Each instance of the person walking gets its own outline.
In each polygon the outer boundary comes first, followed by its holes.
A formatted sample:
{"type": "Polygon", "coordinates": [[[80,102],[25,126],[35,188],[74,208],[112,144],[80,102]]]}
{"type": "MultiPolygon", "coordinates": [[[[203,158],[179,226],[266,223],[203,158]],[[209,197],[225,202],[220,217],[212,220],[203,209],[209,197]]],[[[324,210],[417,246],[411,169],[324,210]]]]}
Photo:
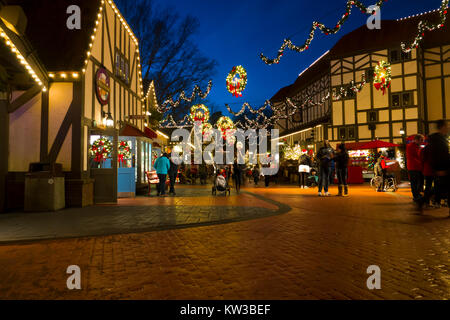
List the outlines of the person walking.
{"type": "Polygon", "coordinates": [[[311,169],[312,163],[312,161],[310,157],[305,150],[301,156],[299,160],[299,185],[301,189],[306,189],[308,188],[307,184],[307,180],[311,169]]]}
{"type": "Polygon", "coordinates": [[[422,161],[420,155],[421,149],[421,145],[423,142],[423,136],[419,134],[416,134],[413,142],[407,145],[406,149],[406,153],[407,167],[409,175],[411,186],[411,190],[413,197],[413,201],[420,205],[421,205],[423,200],[421,193],[423,189],[422,161]]]}
{"type": "Polygon", "coordinates": [[[344,143],[338,145],[334,160],[335,160],[337,179],[338,177],[338,196],[342,196],[347,197],[348,195],[348,185],[347,181],[348,175],[348,169],[349,155],[345,147],[344,143]]]}
{"type": "Polygon", "coordinates": [[[241,185],[242,174],[242,170],[240,166],[237,162],[237,159],[236,159],[233,164],[233,177],[237,193],[239,194],[241,185]]]}
{"type": "Polygon", "coordinates": [[[252,171],[252,178],[253,176],[255,186],[257,186],[259,181],[260,173],[258,166],[254,166],[253,170],[252,171]]]}
{"type": "Polygon", "coordinates": [[[333,150],[331,146],[327,140],[324,142],[324,146],[319,149],[317,156],[319,160],[320,171],[319,172],[319,179],[318,196],[328,196],[330,195],[328,191],[329,183],[329,170],[330,162],[333,156],[333,150]],[[322,194],[322,188],[325,191],[322,194]]]}
{"type": "Polygon", "coordinates": [[[449,202],[449,179],[450,159],[448,143],[448,126],[446,120],[439,120],[437,123],[438,132],[437,132],[429,136],[429,144],[431,151],[431,165],[435,175],[435,198],[437,206],[440,207],[442,199],[447,198],[447,207],[449,202]]]}
{"type": "Polygon", "coordinates": [[[420,153],[422,164],[422,173],[424,177],[425,183],[425,187],[423,200],[423,204],[427,206],[430,206],[430,201],[434,191],[433,190],[434,174],[431,163],[432,161],[431,156],[431,149],[429,145],[425,146],[421,151],[421,155],[420,153]]]}
{"type": "Polygon", "coordinates": [[[165,196],[165,186],[167,175],[169,171],[170,167],[170,161],[169,161],[167,153],[164,153],[163,155],[156,159],[155,164],[154,162],[154,167],[156,170],[159,180],[159,184],[157,190],[157,196],[165,196]]]}
{"type": "Polygon", "coordinates": [[[170,161],[170,168],[168,172],[169,177],[170,181],[170,187],[169,194],[171,194],[176,195],[175,190],[175,185],[178,173],[178,165],[173,162],[171,156],[171,154],[170,153],[168,157],[170,161]]]}
{"type": "Polygon", "coordinates": [[[330,162],[329,171],[329,185],[335,184],[334,183],[334,179],[336,171],[336,167],[335,160],[333,157],[330,162]]]}
{"type": "Polygon", "coordinates": [[[380,154],[374,167],[374,172],[377,177],[381,177],[381,183],[378,185],[377,192],[384,192],[385,183],[386,177],[386,167],[385,160],[384,156],[380,154]]]}

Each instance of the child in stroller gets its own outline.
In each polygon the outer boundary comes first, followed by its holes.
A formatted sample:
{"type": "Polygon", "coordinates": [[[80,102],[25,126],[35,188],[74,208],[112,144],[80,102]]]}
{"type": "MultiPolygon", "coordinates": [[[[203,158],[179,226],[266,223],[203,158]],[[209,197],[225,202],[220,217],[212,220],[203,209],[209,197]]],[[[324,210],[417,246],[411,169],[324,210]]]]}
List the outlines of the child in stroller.
{"type": "Polygon", "coordinates": [[[231,194],[231,188],[229,185],[229,175],[225,169],[224,167],[223,169],[217,170],[216,176],[214,180],[214,183],[212,189],[212,194],[215,195],[217,194],[217,191],[222,192],[224,192],[229,195],[231,194]]]}
{"type": "Polygon", "coordinates": [[[310,176],[307,179],[307,186],[310,187],[314,187],[318,186],[318,179],[317,170],[313,168],[312,168],[310,172],[310,176]]]}

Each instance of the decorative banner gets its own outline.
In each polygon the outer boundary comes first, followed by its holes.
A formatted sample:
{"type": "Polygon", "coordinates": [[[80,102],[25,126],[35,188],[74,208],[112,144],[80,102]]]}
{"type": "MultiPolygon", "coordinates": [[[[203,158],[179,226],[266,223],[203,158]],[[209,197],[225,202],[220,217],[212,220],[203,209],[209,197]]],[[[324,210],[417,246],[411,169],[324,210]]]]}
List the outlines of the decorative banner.
{"type": "Polygon", "coordinates": [[[241,97],[242,93],[245,89],[247,82],[247,74],[245,70],[242,66],[239,65],[232,68],[231,72],[227,75],[226,82],[227,90],[231,93],[236,97],[241,97]]]}
{"type": "Polygon", "coordinates": [[[98,139],[92,144],[92,145],[89,151],[90,151],[90,155],[94,157],[94,161],[99,163],[105,161],[111,153],[113,149],[113,145],[111,141],[106,138],[102,137],[98,139]]]}
{"type": "Polygon", "coordinates": [[[120,163],[124,163],[126,159],[131,159],[132,155],[131,154],[131,149],[129,145],[126,141],[121,141],[119,142],[118,151],[118,162],[120,163]]]}
{"type": "Polygon", "coordinates": [[[110,95],[110,77],[107,72],[104,68],[99,68],[96,74],[96,94],[97,98],[101,105],[105,105],[109,103],[110,95]]]}
{"type": "Polygon", "coordinates": [[[390,87],[391,81],[391,65],[384,61],[382,61],[378,63],[379,64],[375,67],[374,78],[374,86],[377,90],[381,90],[383,92],[383,96],[385,94],[387,89],[390,87]]]}
{"type": "Polygon", "coordinates": [[[197,121],[199,121],[203,123],[209,121],[210,113],[208,107],[202,104],[198,104],[191,107],[190,116],[191,121],[194,123],[197,121]]]}
{"type": "Polygon", "coordinates": [[[179,107],[178,106],[182,100],[189,102],[192,102],[197,96],[202,99],[206,99],[210,92],[212,87],[212,80],[209,80],[207,89],[204,94],[199,87],[198,85],[195,86],[192,93],[190,98],[185,97],[185,91],[182,91],[177,100],[175,101],[174,102],[173,97],[168,99],[160,106],[158,106],[158,112],[163,113],[164,113],[175,107],[179,107]],[[172,107],[165,107],[169,105],[172,107]]]}
{"type": "Polygon", "coordinates": [[[413,48],[417,48],[425,35],[425,31],[433,31],[437,29],[443,28],[447,18],[448,8],[449,2],[450,0],[443,0],[440,7],[439,11],[440,19],[438,23],[434,24],[430,23],[431,22],[421,20],[418,25],[418,32],[414,40],[410,45],[406,45],[405,43],[401,43],[402,50],[405,52],[410,52],[413,48]]]}

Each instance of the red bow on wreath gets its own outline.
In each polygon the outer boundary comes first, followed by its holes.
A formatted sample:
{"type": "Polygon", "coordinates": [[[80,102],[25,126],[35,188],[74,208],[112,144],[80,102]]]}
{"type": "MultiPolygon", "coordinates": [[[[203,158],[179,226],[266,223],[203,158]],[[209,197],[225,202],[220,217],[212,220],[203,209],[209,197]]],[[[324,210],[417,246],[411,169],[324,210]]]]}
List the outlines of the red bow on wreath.
{"type": "Polygon", "coordinates": [[[238,81],[237,86],[235,86],[232,84],[229,85],[230,91],[233,92],[234,90],[234,96],[237,97],[242,97],[242,93],[239,92],[238,94],[237,90],[240,88],[240,84],[238,81]]]}
{"type": "Polygon", "coordinates": [[[104,157],[103,158],[103,153],[101,152],[97,152],[95,156],[95,157],[94,161],[99,163],[103,161],[104,157]]]}

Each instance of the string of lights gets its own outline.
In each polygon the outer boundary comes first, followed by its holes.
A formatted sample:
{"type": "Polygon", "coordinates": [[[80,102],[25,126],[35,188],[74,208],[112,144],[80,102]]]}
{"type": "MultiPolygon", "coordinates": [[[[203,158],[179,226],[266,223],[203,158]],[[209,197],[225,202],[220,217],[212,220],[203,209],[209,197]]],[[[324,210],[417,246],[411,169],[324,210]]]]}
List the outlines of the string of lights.
{"type": "Polygon", "coordinates": [[[428,21],[421,20],[418,25],[418,32],[413,42],[409,44],[402,42],[401,45],[402,50],[407,53],[411,51],[412,49],[417,48],[425,36],[425,32],[432,31],[439,29],[444,27],[447,17],[448,10],[449,0],[443,0],[440,7],[439,12],[440,19],[438,23],[433,24],[428,21]]]}
{"type": "Polygon", "coordinates": [[[186,97],[186,95],[185,91],[182,91],[176,101],[174,101],[172,97],[166,100],[162,105],[158,107],[158,112],[163,113],[164,113],[174,108],[178,107],[182,100],[186,101],[187,102],[192,102],[196,97],[200,97],[202,99],[206,99],[210,92],[212,87],[212,80],[209,80],[207,88],[205,92],[202,92],[202,91],[198,85],[195,86],[192,93],[190,97],[186,97]]]}
{"type": "Polygon", "coordinates": [[[265,101],[264,106],[258,109],[256,109],[252,108],[250,104],[246,102],[246,103],[243,104],[241,110],[238,112],[234,112],[229,105],[230,104],[225,104],[225,105],[227,109],[231,114],[235,116],[239,116],[243,114],[247,108],[252,114],[260,113],[258,112],[262,112],[269,106],[270,108],[270,103],[269,101],[265,101]]]}
{"type": "MultiPolygon", "coordinates": [[[[277,57],[273,59],[268,58],[262,52],[260,55],[261,60],[268,65],[278,64],[286,49],[287,48],[293,51],[300,53],[308,49],[313,40],[317,28],[326,35],[335,34],[340,30],[342,26],[348,19],[350,14],[353,7],[354,6],[358,7],[362,13],[371,15],[374,13],[369,11],[368,7],[367,7],[358,0],[347,0],[346,10],[339,21],[336,24],[334,28],[327,27],[322,23],[315,21],[313,21],[309,37],[305,40],[304,44],[300,46],[294,45],[290,39],[284,39],[283,43],[279,50],[278,49],[277,57]]],[[[381,8],[382,6],[387,0],[378,0],[375,5],[381,8]]]]}

